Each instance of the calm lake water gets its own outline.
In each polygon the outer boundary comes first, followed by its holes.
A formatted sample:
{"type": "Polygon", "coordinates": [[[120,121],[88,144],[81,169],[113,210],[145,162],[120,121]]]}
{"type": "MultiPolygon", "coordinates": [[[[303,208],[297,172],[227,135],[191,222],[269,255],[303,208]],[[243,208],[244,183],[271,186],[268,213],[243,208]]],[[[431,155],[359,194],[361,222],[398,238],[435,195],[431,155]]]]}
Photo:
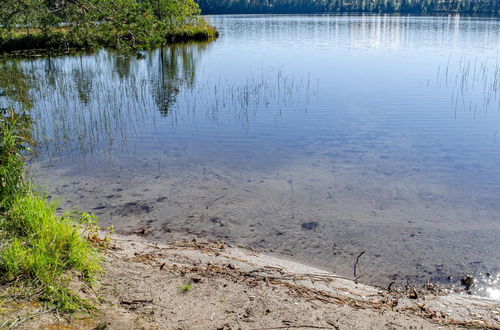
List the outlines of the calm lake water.
{"type": "Polygon", "coordinates": [[[435,281],[443,282],[468,274],[500,272],[500,20],[491,18],[366,16],[219,16],[209,18],[220,30],[221,38],[211,43],[170,46],[134,58],[104,51],[89,55],[21,61],[20,66],[28,75],[36,76],[33,113],[38,120],[37,135],[43,143],[34,167],[35,175],[54,197],[63,198],[63,206],[97,213],[105,225],[114,224],[118,232],[143,234],[152,239],[168,240],[188,236],[218,239],[269,251],[353,277],[353,264],[360,253],[358,272],[361,281],[378,284],[435,281]]]}

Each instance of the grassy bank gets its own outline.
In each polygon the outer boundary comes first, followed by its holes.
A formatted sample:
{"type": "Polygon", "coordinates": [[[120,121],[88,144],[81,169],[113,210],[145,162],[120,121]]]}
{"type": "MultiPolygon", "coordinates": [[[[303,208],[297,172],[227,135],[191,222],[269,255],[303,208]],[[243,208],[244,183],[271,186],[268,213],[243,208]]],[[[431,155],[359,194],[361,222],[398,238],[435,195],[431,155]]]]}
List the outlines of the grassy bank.
{"type": "Polygon", "coordinates": [[[100,264],[101,258],[98,247],[87,238],[96,238],[97,226],[95,218],[88,214],[57,214],[58,205],[53,202],[48,202],[45,197],[34,189],[27,176],[26,154],[29,153],[32,143],[30,131],[32,123],[27,113],[17,113],[11,109],[2,109],[0,121],[0,278],[2,287],[14,288],[14,293],[18,287],[30,288],[25,291],[55,308],[65,311],[75,310],[86,304],[71,293],[67,286],[72,279],[77,276],[90,283],[101,268],[100,264]]]}
{"type": "Polygon", "coordinates": [[[69,38],[67,31],[61,30],[54,30],[51,34],[46,34],[39,30],[31,30],[27,31],[17,30],[12,33],[12,35],[7,37],[7,36],[0,40],[0,47],[1,53],[6,53],[18,51],[43,50],[46,51],[60,51],[75,50],[88,49],[92,48],[92,45],[82,41],[73,38],[69,38]]]}
{"type": "Polygon", "coordinates": [[[217,37],[217,31],[201,17],[198,4],[193,0],[119,0],[111,1],[89,0],[48,1],[38,0],[26,3],[15,0],[2,0],[0,4],[0,53],[37,49],[58,51],[76,49],[92,49],[102,47],[123,50],[138,50],[156,48],[168,42],[191,40],[206,40],[217,37]]]}
{"type": "Polygon", "coordinates": [[[132,48],[149,49],[158,47],[165,44],[192,41],[206,41],[215,39],[220,35],[215,27],[202,20],[199,20],[193,23],[180,26],[169,30],[163,38],[154,39],[139,45],[124,44],[118,39],[110,38],[104,35],[98,36],[92,39],[81,38],[72,34],[69,29],[54,29],[50,33],[46,33],[40,30],[32,29],[24,30],[20,29],[16,30],[9,36],[0,37],[0,53],[9,53],[23,51],[27,51],[52,52],[57,53],[81,50],[90,51],[98,48],[125,49],[132,45],[132,48]]]}
{"type": "Polygon", "coordinates": [[[206,41],[210,40],[215,39],[219,36],[219,33],[215,27],[202,20],[195,24],[184,25],[184,26],[172,29],[166,36],[166,42],[173,43],[177,42],[196,41],[206,41]]]}

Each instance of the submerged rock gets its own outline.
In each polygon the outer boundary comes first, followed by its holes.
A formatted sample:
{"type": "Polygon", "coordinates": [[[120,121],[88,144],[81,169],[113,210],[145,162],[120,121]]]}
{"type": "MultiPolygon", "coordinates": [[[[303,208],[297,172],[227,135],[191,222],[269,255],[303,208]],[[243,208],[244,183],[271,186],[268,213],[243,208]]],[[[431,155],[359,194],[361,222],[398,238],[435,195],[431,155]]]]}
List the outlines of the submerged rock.
{"type": "Polygon", "coordinates": [[[319,226],[319,222],[313,222],[315,221],[311,222],[303,223],[301,226],[302,229],[309,230],[314,230],[319,226]]]}

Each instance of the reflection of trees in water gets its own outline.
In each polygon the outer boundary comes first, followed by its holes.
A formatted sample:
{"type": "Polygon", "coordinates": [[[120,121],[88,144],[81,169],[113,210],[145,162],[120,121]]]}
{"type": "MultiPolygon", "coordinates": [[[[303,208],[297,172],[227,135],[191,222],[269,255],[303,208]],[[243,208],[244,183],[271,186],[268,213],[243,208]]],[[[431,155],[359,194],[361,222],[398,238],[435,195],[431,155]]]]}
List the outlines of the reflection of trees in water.
{"type": "Polygon", "coordinates": [[[95,78],[95,76],[92,71],[84,69],[82,61],[82,57],[79,57],[80,66],[73,69],[72,74],[75,85],[76,91],[77,89],[79,99],[81,103],[87,105],[89,104],[92,90],[92,83],[95,78]]]}
{"type": "MultiPolygon", "coordinates": [[[[58,76],[62,73],[58,66],[54,65],[54,60],[50,58],[42,59],[44,70],[43,69],[44,79],[48,85],[49,86],[53,88],[56,88],[58,76]]],[[[36,71],[32,73],[34,74],[39,73],[36,71]]]]}
{"type": "Polygon", "coordinates": [[[179,45],[174,45],[160,49],[149,60],[151,67],[155,66],[153,62],[157,57],[157,74],[153,74],[151,78],[152,91],[155,103],[160,113],[164,116],[168,116],[173,106],[176,103],[177,97],[183,85],[190,88],[194,87],[195,80],[196,64],[200,52],[207,48],[207,44],[202,43],[189,46],[179,45]]]}
{"type": "Polygon", "coordinates": [[[217,121],[223,116],[241,123],[244,128],[248,129],[251,116],[258,111],[269,113],[274,110],[276,118],[282,116],[280,111],[308,105],[310,94],[314,96],[318,92],[310,89],[310,76],[296,77],[287,75],[282,68],[264,68],[230,79],[223,77],[215,81],[209,77],[203,80],[196,75],[200,58],[209,45],[196,43],[170,46],[144,54],[139,58],[102,51],[96,54],[48,59],[28,60],[19,62],[19,69],[35,78],[28,94],[33,98],[33,114],[35,121],[35,136],[45,149],[45,154],[50,156],[75,156],[81,159],[93,155],[96,150],[110,154],[116,148],[126,152],[130,141],[152,134],[151,129],[158,117],[167,117],[176,123],[178,118],[193,119],[197,109],[203,110],[206,120],[217,121]]]}
{"type": "Polygon", "coordinates": [[[15,107],[21,110],[30,110],[33,106],[33,102],[30,96],[30,91],[33,85],[33,76],[26,72],[22,69],[18,60],[11,61],[0,61],[0,108],[3,109],[15,107]]]}
{"type": "Polygon", "coordinates": [[[132,64],[133,58],[129,56],[124,56],[112,54],[110,52],[109,56],[111,61],[114,61],[114,69],[115,71],[118,75],[120,79],[122,79],[129,78],[131,73],[132,68],[132,64]]]}
{"type": "Polygon", "coordinates": [[[0,95],[7,84],[7,78],[10,88],[18,91],[14,99],[8,100],[4,97],[0,97],[0,108],[10,104],[17,107],[23,102],[34,108],[32,112],[35,119],[34,133],[48,154],[54,156],[64,153],[74,152],[85,155],[90,155],[96,150],[111,150],[118,141],[121,146],[126,146],[128,137],[148,128],[143,123],[154,116],[157,109],[162,116],[167,116],[183,88],[194,88],[196,63],[208,44],[184,44],[170,46],[145,54],[140,57],[128,56],[103,51],[90,55],[17,61],[9,60],[0,63],[0,95]]]}

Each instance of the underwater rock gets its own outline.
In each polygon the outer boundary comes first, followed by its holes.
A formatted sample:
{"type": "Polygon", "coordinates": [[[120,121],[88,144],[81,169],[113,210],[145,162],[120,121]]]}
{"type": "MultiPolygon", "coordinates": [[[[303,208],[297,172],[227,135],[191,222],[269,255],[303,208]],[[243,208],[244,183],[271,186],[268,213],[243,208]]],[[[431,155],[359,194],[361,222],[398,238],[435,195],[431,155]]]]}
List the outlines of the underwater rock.
{"type": "Polygon", "coordinates": [[[312,230],[316,229],[319,225],[319,222],[316,222],[315,221],[311,222],[303,223],[301,226],[302,229],[308,230],[312,230]]]}

